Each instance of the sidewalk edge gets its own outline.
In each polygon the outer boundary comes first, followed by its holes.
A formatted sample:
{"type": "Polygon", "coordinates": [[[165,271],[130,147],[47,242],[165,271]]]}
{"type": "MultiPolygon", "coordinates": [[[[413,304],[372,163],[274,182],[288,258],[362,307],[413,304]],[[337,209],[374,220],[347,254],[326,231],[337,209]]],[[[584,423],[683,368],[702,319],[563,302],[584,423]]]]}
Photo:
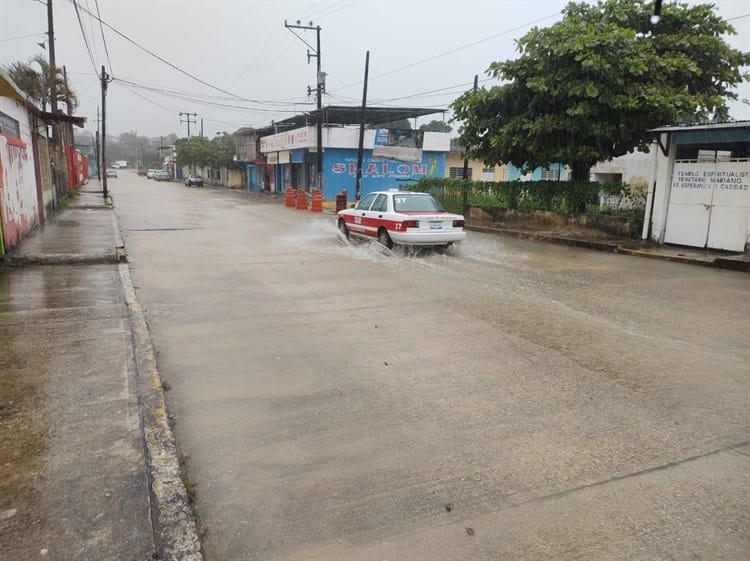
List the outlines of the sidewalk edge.
{"type": "Polygon", "coordinates": [[[175,439],[168,420],[162,384],[157,367],[155,353],[144,313],[136,297],[128,265],[123,263],[118,266],[133,335],[133,340],[138,393],[151,495],[152,527],[157,547],[164,561],[204,561],[196,522],[191,510],[189,497],[180,473],[181,469],[175,439]]]}

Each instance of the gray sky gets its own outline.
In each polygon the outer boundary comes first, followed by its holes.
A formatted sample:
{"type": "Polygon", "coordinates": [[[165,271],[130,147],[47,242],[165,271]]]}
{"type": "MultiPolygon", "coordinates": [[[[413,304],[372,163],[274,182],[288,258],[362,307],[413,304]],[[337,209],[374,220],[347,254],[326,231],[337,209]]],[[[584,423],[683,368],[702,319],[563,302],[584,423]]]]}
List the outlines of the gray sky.
{"type": "MultiPolygon", "coordinates": [[[[235,95],[261,103],[244,102],[190,79],[104,27],[108,61],[98,23],[82,10],[81,19],[93,57],[88,54],[72,0],[54,0],[57,65],[65,65],[81,104],[76,113],[88,118],[87,129],[94,130],[100,90],[96,73],[104,63],[115,79],[108,92],[108,132],[115,134],[131,130],[151,137],[173,133],[186,136],[186,124],[180,124],[179,112],[198,113],[198,126],[204,118],[204,133],[210,137],[220,131],[231,132],[242,126],[261,126],[314,107],[314,97],[307,97],[307,87],[315,84],[315,58],[307,65],[307,46],[284,27],[284,22],[321,25],[322,70],[328,73],[324,104],[360,104],[366,51],[370,50],[370,78],[367,103],[447,108],[454,98],[470,86],[476,73],[481,81],[490,62],[517,57],[513,43],[535,25],[545,28],[558,20],[567,0],[466,0],[460,1],[430,0],[98,0],[102,20],[143,47],[203,81],[235,95]],[[156,89],[180,92],[182,99],[129,85],[125,81],[156,89]],[[200,103],[196,98],[239,107],[230,108],[200,103]]],[[[48,53],[35,44],[44,40],[47,27],[46,6],[39,0],[0,0],[0,65],[27,60],[37,53],[48,53]]],[[[733,47],[750,52],[750,16],[749,0],[718,0],[714,2],[721,17],[729,19],[739,34],[728,39],[733,47]]],[[[737,102],[730,104],[730,114],[737,119],[750,120],[750,105],[737,102]]],[[[80,7],[96,14],[97,0],[78,0],[80,7]]],[[[750,99],[750,85],[744,82],[737,91],[741,98],[750,99]]],[[[315,31],[297,32],[314,47],[315,31]]]]}

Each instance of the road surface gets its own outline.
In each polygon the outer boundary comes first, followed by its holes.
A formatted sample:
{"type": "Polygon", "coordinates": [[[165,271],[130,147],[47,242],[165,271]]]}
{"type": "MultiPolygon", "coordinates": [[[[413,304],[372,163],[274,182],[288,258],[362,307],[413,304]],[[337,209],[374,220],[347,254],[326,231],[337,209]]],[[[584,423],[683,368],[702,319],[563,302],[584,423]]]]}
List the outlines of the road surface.
{"type": "Polygon", "coordinates": [[[391,255],[372,244],[341,245],[332,217],[291,209],[245,193],[153,182],[125,172],[110,182],[131,263],[134,284],[149,321],[176,434],[196,500],[207,560],[562,560],[749,559],[750,528],[750,277],[746,274],[530,242],[470,232],[464,245],[446,255],[391,255]]]}

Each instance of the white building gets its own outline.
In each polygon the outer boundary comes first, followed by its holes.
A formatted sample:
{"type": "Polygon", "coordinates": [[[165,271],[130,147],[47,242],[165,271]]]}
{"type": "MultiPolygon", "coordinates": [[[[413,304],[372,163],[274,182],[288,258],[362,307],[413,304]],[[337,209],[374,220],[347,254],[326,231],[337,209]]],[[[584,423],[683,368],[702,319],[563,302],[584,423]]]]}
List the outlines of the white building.
{"type": "Polygon", "coordinates": [[[642,237],[664,243],[741,252],[745,251],[750,241],[750,121],[686,126],[663,127],[653,130],[658,136],[646,205],[642,237]]]}

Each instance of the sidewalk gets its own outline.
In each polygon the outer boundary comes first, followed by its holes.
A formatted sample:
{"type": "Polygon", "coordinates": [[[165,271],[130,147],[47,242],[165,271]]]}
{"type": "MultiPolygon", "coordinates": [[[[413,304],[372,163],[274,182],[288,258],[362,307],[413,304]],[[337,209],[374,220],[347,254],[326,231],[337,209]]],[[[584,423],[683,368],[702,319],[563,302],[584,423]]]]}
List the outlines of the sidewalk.
{"type": "Polygon", "coordinates": [[[92,185],[16,249],[0,268],[0,458],[0,559],[23,561],[32,559],[142,561],[149,559],[202,560],[196,528],[182,480],[174,440],[167,421],[160,382],[145,320],[136,300],[114,211],[92,185]]]}
{"type": "Polygon", "coordinates": [[[492,233],[524,239],[544,241],[558,244],[636,256],[746,272],[750,272],[750,253],[736,253],[668,245],[662,245],[643,240],[624,238],[607,238],[578,233],[574,234],[568,232],[509,229],[493,223],[476,221],[467,223],[466,230],[492,233]]]}

